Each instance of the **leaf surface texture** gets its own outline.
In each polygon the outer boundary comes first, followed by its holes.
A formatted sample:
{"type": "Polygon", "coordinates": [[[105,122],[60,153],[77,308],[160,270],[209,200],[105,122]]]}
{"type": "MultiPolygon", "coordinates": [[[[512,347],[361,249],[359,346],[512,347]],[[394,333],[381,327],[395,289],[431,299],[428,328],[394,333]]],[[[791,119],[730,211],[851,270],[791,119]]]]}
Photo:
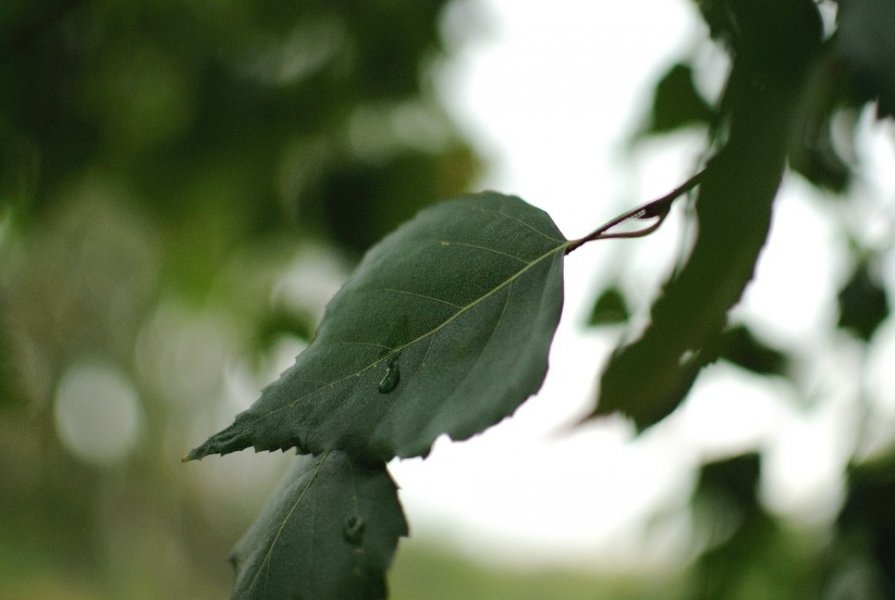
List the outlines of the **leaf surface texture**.
{"type": "Polygon", "coordinates": [[[368,465],[356,462],[342,452],[327,452],[314,459],[304,457],[289,471],[252,526],[234,547],[231,557],[237,577],[232,596],[234,600],[274,600],[298,598],[302,600],[374,600],[386,597],[385,573],[393,557],[399,538],[408,534],[407,525],[398,501],[396,488],[383,464],[368,465]]]}
{"type": "Polygon", "coordinates": [[[223,454],[252,446],[257,450],[296,448],[302,454],[337,449],[378,460],[427,454],[435,438],[443,433],[464,440],[507,416],[539,389],[547,370],[548,351],[562,309],[562,260],[568,243],[547,214],[517,198],[489,192],[445,202],[425,210],[383,240],[366,255],[352,277],[328,305],[327,313],[313,342],[251,408],[237,416],[235,423],[189,454],[190,460],[214,453],[223,454]]]}

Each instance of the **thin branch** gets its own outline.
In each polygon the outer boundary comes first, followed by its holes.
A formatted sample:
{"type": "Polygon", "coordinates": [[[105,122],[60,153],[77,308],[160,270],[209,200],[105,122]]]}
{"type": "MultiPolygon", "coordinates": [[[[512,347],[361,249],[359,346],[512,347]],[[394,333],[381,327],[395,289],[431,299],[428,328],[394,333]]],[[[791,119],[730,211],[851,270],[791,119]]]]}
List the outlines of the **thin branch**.
{"type": "Polygon", "coordinates": [[[666,195],[624,213],[606,223],[585,237],[570,242],[565,251],[567,255],[582,245],[595,240],[604,239],[632,238],[643,237],[657,230],[667,216],[674,201],[689,192],[701,182],[706,169],[703,169],[666,195]],[[651,225],[638,230],[626,232],[611,232],[611,230],[624,223],[635,219],[639,220],[656,219],[651,225]]]}

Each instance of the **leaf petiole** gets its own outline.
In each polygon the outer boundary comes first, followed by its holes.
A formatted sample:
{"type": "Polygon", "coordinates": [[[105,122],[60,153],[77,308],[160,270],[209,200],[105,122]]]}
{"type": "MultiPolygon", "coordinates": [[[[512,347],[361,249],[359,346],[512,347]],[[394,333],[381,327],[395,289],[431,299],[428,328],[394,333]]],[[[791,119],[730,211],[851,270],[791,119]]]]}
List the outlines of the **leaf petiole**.
{"type": "Polygon", "coordinates": [[[666,195],[626,212],[611,220],[583,238],[571,241],[566,247],[565,254],[569,254],[582,245],[595,240],[619,238],[634,238],[646,236],[658,229],[668,214],[672,203],[678,198],[690,191],[700,183],[705,172],[704,168],[666,195]],[[622,232],[612,232],[611,230],[624,223],[634,219],[642,220],[655,219],[653,223],[643,228],[632,231],[622,232]]]}

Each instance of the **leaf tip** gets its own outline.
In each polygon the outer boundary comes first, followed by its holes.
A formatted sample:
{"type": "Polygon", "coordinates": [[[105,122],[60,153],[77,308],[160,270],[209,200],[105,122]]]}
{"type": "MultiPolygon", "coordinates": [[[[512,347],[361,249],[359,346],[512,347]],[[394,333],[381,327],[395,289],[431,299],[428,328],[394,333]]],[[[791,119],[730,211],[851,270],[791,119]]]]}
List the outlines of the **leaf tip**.
{"type": "Polygon", "coordinates": [[[201,452],[201,447],[190,451],[185,455],[181,459],[181,463],[185,463],[190,462],[196,460],[200,460],[207,454],[201,452]]]}
{"type": "Polygon", "coordinates": [[[253,444],[251,437],[240,424],[234,422],[231,426],[209,438],[206,442],[190,451],[182,460],[182,462],[188,462],[194,460],[199,460],[211,454],[218,454],[222,455],[227,454],[243,449],[253,444]]]}

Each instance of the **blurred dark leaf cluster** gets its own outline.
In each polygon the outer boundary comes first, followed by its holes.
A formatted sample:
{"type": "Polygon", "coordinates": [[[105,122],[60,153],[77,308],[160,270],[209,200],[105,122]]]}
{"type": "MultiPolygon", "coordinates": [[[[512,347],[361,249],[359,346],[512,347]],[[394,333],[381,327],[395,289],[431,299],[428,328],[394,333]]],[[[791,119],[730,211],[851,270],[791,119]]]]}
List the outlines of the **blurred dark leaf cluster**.
{"type": "MultiPolygon", "coordinates": [[[[732,64],[720,97],[708,99],[695,78],[696,59],[675,62],[655,83],[652,103],[637,141],[694,129],[703,131],[714,154],[695,203],[698,235],[684,265],[672,274],[653,305],[650,325],[639,339],[617,349],[604,375],[597,414],[620,410],[632,417],[640,428],[651,425],[670,413],[683,401],[702,368],[720,357],[760,375],[785,375],[788,359],[785,352],[762,344],[745,323],[729,328],[726,315],[752,277],[755,264],[768,232],[771,208],[783,175],[796,172],[821,190],[835,193],[847,203],[857,161],[853,146],[861,109],[872,102],[880,119],[888,116],[889,79],[895,74],[895,61],[880,58],[891,43],[881,30],[892,4],[870,0],[814,3],[802,0],[758,3],[735,0],[703,0],[697,3],[711,38],[729,54],[732,64]],[[818,9],[838,9],[836,23],[824,25],[818,9]]],[[[852,243],[854,270],[838,294],[839,326],[867,342],[890,313],[886,283],[878,267],[888,245],[874,250],[852,243]]],[[[615,282],[597,294],[589,321],[592,326],[626,321],[628,302],[615,282]]],[[[841,223],[841,237],[852,238],[847,222],[841,223]]],[[[895,59],[895,49],[884,56],[895,59]]]]}
{"type": "Polygon", "coordinates": [[[705,464],[700,471],[692,502],[702,530],[702,551],[694,567],[694,572],[687,598],[761,598],[822,597],[823,572],[816,567],[824,559],[823,546],[805,539],[767,511],[759,500],[757,491],[760,480],[761,460],[757,454],[747,454],[734,458],[705,464]]]}
{"type": "Polygon", "coordinates": [[[758,496],[762,461],[759,454],[750,454],[708,463],[702,467],[692,496],[692,509],[697,520],[701,550],[684,597],[697,598],[848,598],[877,599],[890,598],[895,592],[895,555],[893,521],[891,509],[895,484],[891,454],[848,470],[848,497],[834,526],[835,542],[831,544],[821,536],[808,534],[782,521],[769,512],[758,496]]]}
{"type": "Polygon", "coordinates": [[[56,587],[70,589],[66,598],[216,598],[225,595],[232,581],[225,562],[228,550],[255,508],[238,497],[210,510],[193,472],[175,469],[197,422],[208,423],[232,393],[225,366],[266,373],[278,345],[310,339],[324,305],[350,264],[372,243],[425,205],[468,189],[479,168],[478,158],[436,96],[436,70],[448,55],[440,28],[447,0],[408,2],[279,2],[264,0],[113,2],[98,0],[8,0],[0,9],[0,409],[0,563],[0,597],[55,597],[56,587]],[[127,439],[116,411],[137,424],[127,439]],[[133,391],[135,395],[99,394],[104,385],[133,391]],[[93,408],[110,420],[90,420],[93,408]]]}
{"type": "MultiPolygon", "coordinates": [[[[885,240],[856,242],[854,230],[885,227],[880,221],[891,222],[892,198],[882,198],[878,212],[863,211],[862,170],[855,147],[864,112],[877,124],[894,116],[895,39],[889,31],[895,20],[895,4],[886,0],[784,0],[700,0],[695,3],[705,22],[707,39],[730,57],[730,67],[718,98],[709,97],[699,76],[705,47],[696,46],[690,58],[676,61],[655,83],[652,105],[634,142],[695,130],[705,135],[707,171],[693,205],[696,225],[692,249],[657,294],[644,332],[616,348],[602,374],[594,416],[621,411],[641,430],[655,425],[682,406],[703,369],[721,359],[758,376],[783,378],[796,389],[803,385],[793,367],[806,359],[805,352],[767,342],[751,325],[728,317],[751,278],[768,233],[773,203],[783,177],[799,176],[814,185],[825,208],[833,197],[840,215],[832,224],[840,240],[848,240],[844,265],[852,264],[831,304],[839,308],[835,327],[852,335],[849,342],[868,353],[891,314],[890,292],[895,281],[881,265],[890,264],[892,245],[885,240]]],[[[704,464],[691,503],[697,530],[706,529],[685,598],[773,598],[777,597],[884,598],[893,596],[892,520],[883,506],[891,495],[892,460],[850,458],[840,519],[821,538],[793,528],[766,508],[760,500],[762,452],[704,464]]],[[[622,285],[613,280],[595,298],[590,325],[623,324],[629,317],[622,285]]],[[[857,422],[873,421],[873,410],[867,398],[854,398],[857,422]]]]}
{"type": "Polygon", "coordinates": [[[865,341],[869,341],[877,329],[890,313],[890,307],[888,297],[882,281],[873,272],[867,262],[860,262],[855,269],[851,277],[838,294],[839,316],[838,326],[851,331],[865,341]]]}

